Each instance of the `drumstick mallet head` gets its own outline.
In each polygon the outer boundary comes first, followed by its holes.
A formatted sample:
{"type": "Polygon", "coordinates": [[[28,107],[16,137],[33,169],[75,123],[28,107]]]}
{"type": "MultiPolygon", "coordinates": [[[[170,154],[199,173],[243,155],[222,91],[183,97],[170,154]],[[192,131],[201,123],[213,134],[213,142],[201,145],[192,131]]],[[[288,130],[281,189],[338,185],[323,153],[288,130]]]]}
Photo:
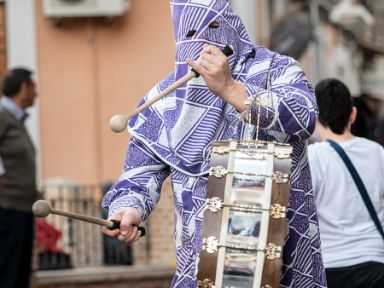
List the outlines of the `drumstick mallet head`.
{"type": "Polygon", "coordinates": [[[127,123],[129,119],[128,119],[126,115],[118,114],[119,115],[115,115],[110,119],[109,126],[112,131],[116,133],[119,133],[123,131],[127,128],[127,123]]]}
{"type": "Polygon", "coordinates": [[[35,202],[32,207],[33,214],[38,217],[47,217],[51,212],[51,206],[49,202],[44,200],[39,200],[35,202]]]}
{"type": "MultiPolygon", "coordinates": [[[[130,119],[168,94],[182,85],[192,79],[201,76],[197,72],[192,69],[190,72],[168,87],[161,92],[161,93],[154,97],[146,103],[125,115],[119,114],[112,117],[109,122],[109,126],[112,131],[116,133],[122,132],[127,128],[129,119],[130,119]]],[[[227,45],[220,50],[228,57],[234,53],[234,47],[230,45],[227,45]]]]}
{"type": "MultiPolygon", "coordinates": [[[[46,217],[50,214],[53,214],[67,217],[99,225],[104,226],[111,230],[118,229],[120,228],[120,221],[112,220],[107,220],[100,218],[69,212],[56,210],[52,208],[49,202],[45,200],[38,200],[33,204],[32,209],[34,215],[38,217],[46,217]]],[[[138,226],[138,230],[141,232],[140,237],[144,236],[146,231],[144,227],[138,226]]]]}

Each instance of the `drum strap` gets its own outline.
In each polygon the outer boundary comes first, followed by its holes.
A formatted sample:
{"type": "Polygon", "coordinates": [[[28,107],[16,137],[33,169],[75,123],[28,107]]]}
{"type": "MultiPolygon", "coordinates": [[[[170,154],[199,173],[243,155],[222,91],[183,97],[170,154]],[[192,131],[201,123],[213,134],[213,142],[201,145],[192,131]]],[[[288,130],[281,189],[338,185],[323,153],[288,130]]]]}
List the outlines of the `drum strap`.
{"type": "Polygon", "coordinates": [[[352,163],[350,159],[340,145],[334,141],[329,139],[327,141],[336,151],[340,156],[344,162],[348,169],[361,195],[370,215],[384,241],[384,233],[382,225],[380,222],[371,200],[366,189],[364,184],[357,171],[352,163]]]}

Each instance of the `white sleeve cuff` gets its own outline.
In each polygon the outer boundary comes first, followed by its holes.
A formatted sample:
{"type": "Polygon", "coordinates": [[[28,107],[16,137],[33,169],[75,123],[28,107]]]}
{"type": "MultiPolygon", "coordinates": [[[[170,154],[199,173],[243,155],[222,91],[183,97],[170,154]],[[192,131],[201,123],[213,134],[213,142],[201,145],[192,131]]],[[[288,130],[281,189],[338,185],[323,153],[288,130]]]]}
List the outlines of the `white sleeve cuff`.
{"type": "Polygon", "coordinates": [[[3,163],[1,157],[0,158],[0,176],[4,174],[5,174],[5,169],[3,165],[3,163]]]}

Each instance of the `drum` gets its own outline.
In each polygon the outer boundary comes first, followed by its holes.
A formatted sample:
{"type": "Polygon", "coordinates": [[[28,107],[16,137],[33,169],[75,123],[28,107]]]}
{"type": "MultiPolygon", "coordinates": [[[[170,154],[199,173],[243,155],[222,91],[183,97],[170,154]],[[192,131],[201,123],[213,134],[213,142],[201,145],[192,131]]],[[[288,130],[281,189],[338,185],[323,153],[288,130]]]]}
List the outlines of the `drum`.
{"type": "Polygon", "coordinates": [[[202,240],[203,244],[198,267],[199,287],[206,288],[210,287],[262,288],[279,288],[282,264],[282,252],[287,232],[286,208],[289,202],[290,192],[289,177],[291,170],[291,159],[292,147],[288,144],[269,142],[237,141],[218,141],[213,144],[208,182],[208,188],[204,214],[202,240]]]}

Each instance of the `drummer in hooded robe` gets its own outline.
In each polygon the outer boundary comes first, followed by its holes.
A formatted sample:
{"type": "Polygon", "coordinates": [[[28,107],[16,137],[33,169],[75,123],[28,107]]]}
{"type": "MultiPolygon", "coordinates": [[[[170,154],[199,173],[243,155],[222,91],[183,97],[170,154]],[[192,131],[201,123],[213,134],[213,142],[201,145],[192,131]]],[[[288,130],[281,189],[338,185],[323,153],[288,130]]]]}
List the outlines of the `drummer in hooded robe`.
{"type": "Polygon", "coordinates": [[[290,203],[288,211],[289,229],[283,256],[284,265],[280,287],[296,287],[300,288],[327,287],[320,248],[320,238],[307,157],[307,140],[314,130],[317,114],[317,108],[313,90],[297,62],[293,59],[252,44],[241,20],[232,10],[228,0],[171,0],[176,48],[175,71],[148,92],[140,104],[142,105],[189,72],[191,67],[203,76],[194,79],[174,91],[130,120],[127,131],[132,135],[126,155],[123,172],[119,179],[103,199],[103,207],[109,209],[109,218],[122,221],[120,230],[104,230],[104,234],[115,237],[128,244],[138,240],[140,233],[134,226],[145,220],[159,201],[162,183],[167,177],[171,177],[175,205],[174,210],[175,225],[174,234],[176,245],[176,272],[171,287],[197,287],[197,266],[202,243],[202,223],[207,183],[211,145],[216,140],[256,138],[256,123],[260,129],[258,136],[260,140],[290,143],[293,147],[290,203]],[[228,58],[219,50],[230,44],[235,52],[228,58]],[[241,120],[242,116],[250,114],[250,123],[241,120]],[[265,103],[261,107],[255,103],[265,103]]]}

